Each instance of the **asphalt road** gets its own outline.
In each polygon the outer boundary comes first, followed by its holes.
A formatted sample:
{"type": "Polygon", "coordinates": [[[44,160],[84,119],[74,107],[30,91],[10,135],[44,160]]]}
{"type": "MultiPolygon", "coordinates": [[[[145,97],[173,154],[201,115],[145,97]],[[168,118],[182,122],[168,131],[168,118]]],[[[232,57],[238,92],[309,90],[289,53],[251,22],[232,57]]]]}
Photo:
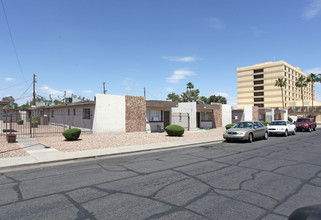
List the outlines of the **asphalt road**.
{"type": "Polygon", "coordinates": [[[271,137],[267,140],[256,141],[250,144],[246,143],[220,143],[212,145],[193,147],[127,156],[102,158],[53,166],[47,166],[4,173],[0,169],[0,219],[134,219],[221,219],[225,220],[242,219],[285,219],[295,209],[302,206],[321,203],[321,130],[314,132],[299,132],[295,136],[281,137],[271,137]]]}

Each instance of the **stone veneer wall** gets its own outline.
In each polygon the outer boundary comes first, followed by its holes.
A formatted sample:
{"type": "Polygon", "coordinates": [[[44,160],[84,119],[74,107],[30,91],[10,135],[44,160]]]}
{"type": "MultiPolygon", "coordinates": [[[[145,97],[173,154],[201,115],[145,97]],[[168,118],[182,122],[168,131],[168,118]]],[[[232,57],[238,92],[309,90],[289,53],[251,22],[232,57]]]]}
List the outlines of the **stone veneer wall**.
{"type": "Polygon", "coordinates": [[[125,96],[126,108],[126,119],[125,117],[126,123],[126,132],[145,132],[146,130],[146,101],[144,97],[136,96],[125,96]]]}
{"type": "Polygon", "coordinates": [[[252,120],[255,121],[259,121],[259,110],[257,106],[253,106],[252,115],[252,120]]]}
{"type": "MultiPolygon", "coordinates": [[[[217,128],[222,127],[222,104],[218,103],[216,103],[214,104],[220,108],[214,109],[213,110],[213,128],[217,128]]],[[[212,105],[214,105],[213,103],[212,105]]]]}

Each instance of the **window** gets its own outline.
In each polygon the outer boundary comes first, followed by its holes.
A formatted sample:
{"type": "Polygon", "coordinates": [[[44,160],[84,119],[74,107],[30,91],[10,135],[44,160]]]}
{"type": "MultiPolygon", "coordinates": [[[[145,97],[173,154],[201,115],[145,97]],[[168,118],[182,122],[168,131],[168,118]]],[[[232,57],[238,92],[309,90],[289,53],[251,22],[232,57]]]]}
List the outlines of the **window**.
{"type": "Polygon", "coordinates": [[[212,121],[212,113],[210,112],[201,112],[201,121],[212,121]]]}
{"type": "Polygon", "coordinates": [[[68,109],[68,115],[70,115],[70,109],[68,109]]]}
{"type": "Polygon", "coordinates": [[[255,72],[253,73],[259,73],[264,72],[264,69],[258,69],[253,71],[255,72]]]}
{"type": "Polygon", "coordinates": [[[161,122],[162,120],[162,111],[160,110],[147,110],[146,113],[146,118],[148,122],[161,122]]]}
{"type": "Polygon", "coordinates": [[[286,66],[284,66],[284,70],[286,71],[286,66]]]}
{"type": "Polygon", "coordinates": [[[254,126],[256,126],[258,128],[264,127],[264,125],[259,122],[254,122],[254,126]]]}
{"type": "Polygon", "coordinates": [[[264,98],[254,98],[254,102],[263,102],[264,100],[264,98]]]}
{"type": "Polygon", "coordinates": [[[260,107],[264,107],[264,104],[254,104],[254,106],[260,107]]]}
{"type": "Polygon", "coordinates": [[[257,80],[259,81],[254,81],[255,86],[256,85],[259,84],[263,84],[264,82],[264,80],[257,80]]]}
{"type": "Polygon", "coordinates": [[[84,108],[83,111],[83,119],[90,119],[90,109],[86,108],[84,108]]]}
{"type": "Polygon", "coordinates": [[[264,90],[264,86],[257,86],[253,88],[255,89],[253,90],[264,90]]]}
{"type": "Polygon", "coordinates": [[[286,77],[286,72],[284,72],[284,76],[286,77]]]}
{"type": "Polygon", "coordinates": [[[76,115],[76,109],[73,109],[73,115],[76,115]]]}
{"type": "Polygon", "coordinates": [[[51,110],[51,117],[54,117],[54,110],[51,110]]]}
{"type": "Polygon", "coordinates": [[[262,74],[258,75],[254,75],[254,79],[257,79],[264,78],[264,75],[262,74]]]}
{"type": "Polygon", "coordinates": [[[254,96],[264,96],[264,92],[254,92],[254,96]]]}

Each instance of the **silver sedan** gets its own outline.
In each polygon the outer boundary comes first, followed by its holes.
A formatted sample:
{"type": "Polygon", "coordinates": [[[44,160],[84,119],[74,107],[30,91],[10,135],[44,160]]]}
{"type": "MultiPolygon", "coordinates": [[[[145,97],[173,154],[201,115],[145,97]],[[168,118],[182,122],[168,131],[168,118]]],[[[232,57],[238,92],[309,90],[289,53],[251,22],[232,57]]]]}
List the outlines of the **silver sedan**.
{"type": "Polygon", "coordinates": [[[232,140],[245,140],[251,143],[254,139],[257,139],[262,138],[266,140],[268,139],[268,132],[267,127],[264,126],[261,122],[255,121],[243,121],[238,123],[231,128],[223,132],[223,138],[228,142],[232,140]]]}

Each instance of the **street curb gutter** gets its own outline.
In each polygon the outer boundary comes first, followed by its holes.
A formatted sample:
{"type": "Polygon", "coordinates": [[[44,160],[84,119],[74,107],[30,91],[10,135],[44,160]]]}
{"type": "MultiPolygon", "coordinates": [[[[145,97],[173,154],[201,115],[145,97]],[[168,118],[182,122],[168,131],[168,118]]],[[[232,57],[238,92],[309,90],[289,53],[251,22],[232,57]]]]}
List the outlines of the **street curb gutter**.
{"type": "MultiPolygon", "coordinates": [[[[125,152],[121,152],[107,153],[99,155],[94,155],[77,157],[73,158],[60,159],[49,161],[45,161],[33,162],[16,165],[1,166],[0,169],[0,173],[6,172],[6,171],[14,169],[25,168],[29,168],[36,165],[45,165],[54,164],[58,163],[57,165],[59,165],[59,163],[77,161],[77,160],[81,160],[96,159],[104,157],[123,156],[129,156],[136,153],[146,153],[156,151],[160,151],[178,148],[191,147],[195,147],[200,145],[211,144],[215,144],[224,141],[224,139],[217,139],[219,140],[207,141],[201,142],[203,141],[188,144],[184,144],[169,146],[157,148],[149,148],[131,151],[125,152]]],[[[129,146],[127,147],[131,147],[133,146],[129,146]]],[[[171,142],[166,142],[169,143],[171,142]]],[[[140,145],[143,146],[145,145],[140,145]]],[[[4,158],[7,159],[9,158],[4,158]]]]}

